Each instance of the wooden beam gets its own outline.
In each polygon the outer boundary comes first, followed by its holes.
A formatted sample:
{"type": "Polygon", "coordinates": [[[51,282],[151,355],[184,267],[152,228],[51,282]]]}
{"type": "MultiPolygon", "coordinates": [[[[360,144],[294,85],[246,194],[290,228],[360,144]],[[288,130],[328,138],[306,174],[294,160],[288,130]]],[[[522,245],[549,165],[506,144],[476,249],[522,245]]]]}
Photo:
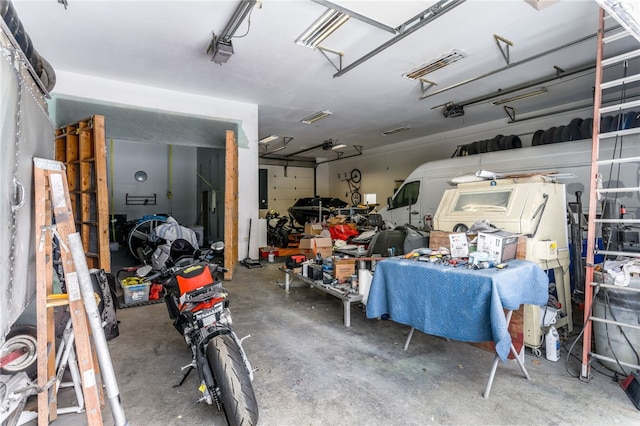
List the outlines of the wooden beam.
{"type": "Polygon", "coordinates": [[[232,279],[238,262],[238,147],[234,132],[229,129],[226,133],[225,185],[224,235],[225,247],[225,254],[224,265],[228,270],[223,279],[228,280],[232,279]]]}

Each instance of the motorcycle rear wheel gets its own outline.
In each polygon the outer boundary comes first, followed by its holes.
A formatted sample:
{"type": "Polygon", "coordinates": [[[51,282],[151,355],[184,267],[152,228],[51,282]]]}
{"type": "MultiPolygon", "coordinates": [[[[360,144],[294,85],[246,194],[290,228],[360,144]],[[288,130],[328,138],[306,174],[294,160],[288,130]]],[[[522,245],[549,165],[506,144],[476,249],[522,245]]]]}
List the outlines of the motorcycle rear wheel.
{"type": "Polygon", "coordinates": [[[220,334],[211,339],[206,348],[206,353],[209,365],[220,390],[220,399],[227,422],[231,426],[253,426],[257,424],[258,418],[258,408],[249,373],[245,367],[240,350],[236,342],[230,335],[220,334]]]}
{"type": "Polygon", "coordinates": [[[287,248],[289,243],[288,239],[289,235],[289,233],[285,230],[281,230],[280,239],[280,247],[283,248],[287,248]]]}

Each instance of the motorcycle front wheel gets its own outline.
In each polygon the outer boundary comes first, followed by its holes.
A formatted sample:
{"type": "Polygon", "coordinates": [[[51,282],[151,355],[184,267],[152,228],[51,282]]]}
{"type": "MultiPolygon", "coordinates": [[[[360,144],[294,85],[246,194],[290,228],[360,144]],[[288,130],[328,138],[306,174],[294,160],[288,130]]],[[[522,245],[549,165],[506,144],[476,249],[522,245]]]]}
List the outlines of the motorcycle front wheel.
{"type": "Polygon", "coordinates": [[[206,348],[208,362],[220,391],[220,399],[227,422],[231,426],[253,426],[257,424],[258,418],[258,408],[249,373],[245,367],[240,350],[236,342],[230,335],[220,334],[211,339],[206,348]]]}

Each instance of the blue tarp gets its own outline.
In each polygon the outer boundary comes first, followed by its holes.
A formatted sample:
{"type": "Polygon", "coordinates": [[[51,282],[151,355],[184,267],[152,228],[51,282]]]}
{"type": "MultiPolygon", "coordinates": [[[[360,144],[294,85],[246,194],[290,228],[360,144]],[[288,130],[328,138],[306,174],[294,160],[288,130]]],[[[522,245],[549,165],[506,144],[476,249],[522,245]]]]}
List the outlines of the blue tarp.
{"type": "Polygon", "coordinates": [[[366,309],[368,318],[376,318],[386,313],[394,321],[412,326],[425,333],[468,342],[494,341],[496,345],[496,351],[503,361],[508,357],[511,341],[503,309],[516,310],[521,304],[546,305],[548,298],[548,278],[544,271],[531,261],[512,260],[504,270],[495,268],[475,270],[464,267],[454,267],[400,258],[389,258],[377,263],[370,290],[366,309]]]}

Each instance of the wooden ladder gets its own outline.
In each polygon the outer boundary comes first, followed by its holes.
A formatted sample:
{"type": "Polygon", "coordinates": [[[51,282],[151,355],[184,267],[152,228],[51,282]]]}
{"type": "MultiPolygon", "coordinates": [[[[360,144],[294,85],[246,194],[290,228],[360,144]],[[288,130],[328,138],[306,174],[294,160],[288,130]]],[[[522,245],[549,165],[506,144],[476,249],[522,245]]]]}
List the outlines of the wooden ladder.
{"type": "Polygon", "coordinates": [[[76,233],[64,165],[57,161],[35,158],[34,165],[36,252],[36,281],[37,343],[38,385],[43,391],[38,394],[38,426],[47,425],[57,417],[57,386],[47,386],[51,378],[56,376],[55,365],[55,324],[53,307],[68,303],[75,338],[74,343],[79,367],[86,414],[89,425],[102,425],[100,375],[93,355],[87,318],[76,270],[69,246],[69,236],[76,233]],[[66,295],[53,294],[53,239],[54,235],[58,241],[65,279],[66,295]]]}

